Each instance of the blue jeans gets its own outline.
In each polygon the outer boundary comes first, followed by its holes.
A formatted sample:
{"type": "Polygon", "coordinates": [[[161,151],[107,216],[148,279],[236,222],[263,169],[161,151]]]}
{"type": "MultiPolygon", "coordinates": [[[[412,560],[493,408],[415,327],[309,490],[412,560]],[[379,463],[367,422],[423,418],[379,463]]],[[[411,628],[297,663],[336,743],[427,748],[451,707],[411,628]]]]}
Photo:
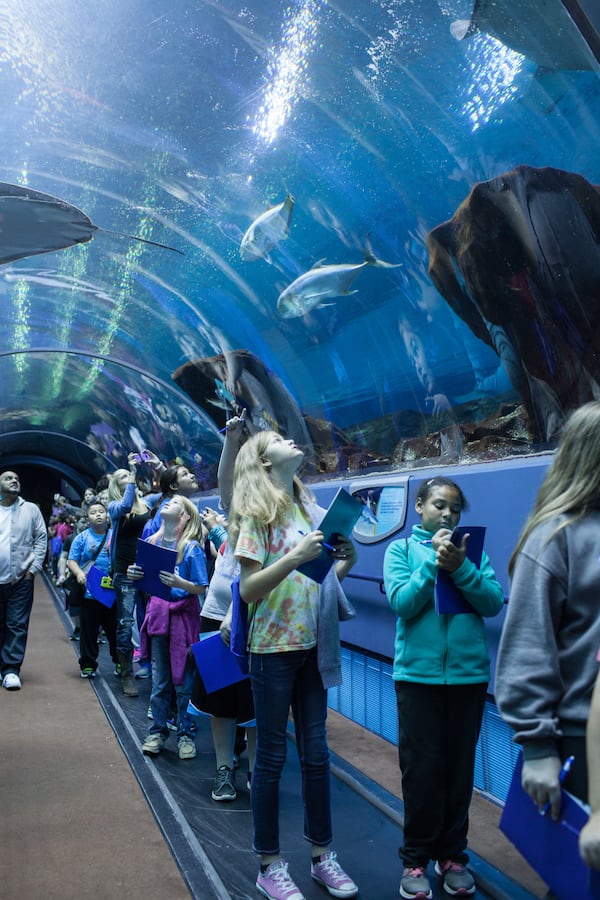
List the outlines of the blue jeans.
{"type": "Polygon", "coordinates": [[[315,845],[326,846],[332,841],[329,754],[326,737],[327,696],[317,667],[317,649],[269,654],[250,654],[250,673],[254,699],[257,728],[257,746],[251,796],[254,824],[253,849],[260,854],[279,854],[279,783],[286,756],[287,743],[286,732],[290,706],[293,712],[297,747],[301,767],[305,839],[315,845]]]}
{"type": "Polygon", "coordinates": [[[0,584],[0,667],[2,676],[11,673],[19,674],[25,654],[29,623],[33,599],[33,580],[23,578],[13,584],[0,584]]]}
{"type": "Polygon", "coordinates": [[[185,735],[192,736],[192,720],[188,712],[188,706],[191,696],[196,664],[190,656],[187,660],[183,685],[173,685],[171,671],[169,640],[168,636],[151,636],[152,680],[150,702],[153,720],[149,733],[162,733],[165,737],[169,735],[167,721],[170,709],[171,691],[175,690],[177,705],[177,738],[185,735]]]}
{"type": "Polygon", "coordinates": [[[116,647],[118,653],[127,654],[132,654],[132,633],[136,603],[136,599],[138,592],[135,587],[135,582],[129,579],[123,574],[118,573],[114,575],[113,582],[116,594],[117,616],[116,647]]]}

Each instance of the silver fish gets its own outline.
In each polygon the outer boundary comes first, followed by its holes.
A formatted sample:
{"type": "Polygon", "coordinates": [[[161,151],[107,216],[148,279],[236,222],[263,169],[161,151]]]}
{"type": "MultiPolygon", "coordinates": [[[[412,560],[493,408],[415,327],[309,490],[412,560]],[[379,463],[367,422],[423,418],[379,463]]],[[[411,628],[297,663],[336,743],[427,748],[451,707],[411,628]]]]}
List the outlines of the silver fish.
{"type": "Polygon", "coordinates": [[[300,276],[279,295],[277,302],[277,311],[284,318],[293,318],[302,316],[329,300],[339,296],[347,296],[358,292],[350,289],[354,281],[361,271],[368,266],[383,268],[395,268],[398,264],[392,264],[380,260],[374,255],[368,235],[365,244],[365,260],[359,264],[347,264],[323,265],[323,259],[307,272],[300,276]]]}
{"type": "Polygon", "coordinates": [[[287,238],[292,214],[295,202],[295,198],[288,191],[283,202],[260,215],[250,226],[242,238],[240,249],[241,258],[246,261],[254,261],[262,258],[270,263],[270,251],[282,240],[287,238]]]}

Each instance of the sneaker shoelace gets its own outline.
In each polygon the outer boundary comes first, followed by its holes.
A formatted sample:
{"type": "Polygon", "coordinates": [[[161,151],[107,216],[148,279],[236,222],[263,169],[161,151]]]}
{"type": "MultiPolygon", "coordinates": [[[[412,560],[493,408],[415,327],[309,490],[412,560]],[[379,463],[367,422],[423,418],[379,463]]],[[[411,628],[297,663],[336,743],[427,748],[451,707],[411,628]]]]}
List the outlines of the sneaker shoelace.
{"type": "Polygon", "coordinates": [[[331,852],[327,857],[317,864],[319,873],[323,874],[339,884],[346,882],[350,885],[351,879],[345,872],[337,860],[335,852],[331,852]]]}
{"type": "Polygon", "coordinates": [[[442,867],[442,872],[445,874],[449,872],[460,873],[464,872],[464,867],[462,864],[452,861],[447,861],[442,867]]]}
{"type": "Polygon", "coordinates": [[[276,887],[283,891],[284,890],[288,892],[293,891],[297,891],[297,887],[288,872],[288,867],[286,863],[281,863],[268,872],[268,877],[275,883],[276,887]]]}
{"type": "Polygon", "coordinates": [[[330,876],[337,877],[345,877],[345,874],[341,868],[340,864],[337,861],[334,854],[332,854],[321,860],[317,865],[320,871],[330,876]]]}
{"type": "Polygon", "coordinates": [[[218,770],[216,774],[216,789],[218,789],[224,785],[224,784],[231,785],[231,771],[224,767],[218,770]]]}

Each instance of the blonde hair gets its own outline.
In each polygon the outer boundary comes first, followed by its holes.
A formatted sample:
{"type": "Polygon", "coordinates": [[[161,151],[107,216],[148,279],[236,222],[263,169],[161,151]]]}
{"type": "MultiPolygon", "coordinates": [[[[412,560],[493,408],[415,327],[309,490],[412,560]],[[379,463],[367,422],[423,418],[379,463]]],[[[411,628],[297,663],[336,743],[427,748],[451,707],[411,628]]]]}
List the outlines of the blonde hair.
{"type": "Polygon", "coordinates": [[[121,477],[125,475],[129,476],[129,471],[125,469],[117,469],[110,475],[108,485],[108,501],[118,501],[122,499],[124,491],[118,482],[121,477]]]}
{"type": "MultiPolygon", "coordinates": [[[[108,501],[119,501],[123,498],[125,491],[119,483],[119,479],[125,476],[130,477],[130,471],[126,469],[118,469],[113,472],[109,478],[108,489],[108,501]]],[[[134,500],[130,514],[136,512],[140,513],[145,512],[148,508],[147,504],[138,497],[137,488],[136,484],[134,500]]]]}
{"type": "MultiPolygon", "coordinates": [[[[177,556],[177,563],[181,562],[186,548],[189,543],[193,541],[198,541],[202,526],[200,514],[192,501],[181,495],[176,495],[169,500],[169,502],[176,500],[181,503],[184,512],[188,514],[188,520],[181,519],[176,531],[177,546],[176,544],[177,556]]],[[[165,526],[163,521],[158,531],[147,539],[149,543],[156,544],[160,544],[162,540],[165,526]]]]}
{"type": "Polygon", "coordinates": [[[286,491],[275,483],[264,465],[266,451],[271,440],[278,435],[273,431],[262,431],[249,438],[239,450],[234,467],[232,500],[229,512],[228,541],[233,548],[237,542],[242,518],[247,517],[262,525],[277,525],[286,513],[296,502],[308,518],[305,504],[314,500],[313,496],[295,474],[293,481],[293,500],[286,491]]]}
{"type": "Polygon", "coordinates": [[[512,575],[517,557],[532,531],[544,522],[560,516],[571,514],[569,518],[556,527],[548,539],[549,542],[558,531],[600,505],[600,402],[594,401],[585,404],[570,414],[564,425],[554,459],[539,490],[534,507],[522,530],[509,562],[508,571],[512,575]]]}

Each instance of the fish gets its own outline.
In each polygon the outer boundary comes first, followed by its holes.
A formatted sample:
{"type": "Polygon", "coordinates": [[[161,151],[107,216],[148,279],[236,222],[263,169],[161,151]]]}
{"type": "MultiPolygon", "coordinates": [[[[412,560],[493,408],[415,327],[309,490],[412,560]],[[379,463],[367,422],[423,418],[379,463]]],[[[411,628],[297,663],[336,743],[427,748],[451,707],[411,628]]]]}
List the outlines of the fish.
{"type": "Polygon", "coordinates": [[[223,410],[229,416],[233,413],[240,416],[240,407],[235,396],[226,384],[218,378],[214,378],[215,390],[215,399],[208,398],[207,402],[214,406],[223,410]]]}
{"type": "Polygon", "coordinates": [[[365,258],[361,264],[345,264],[323,265],[324,260],[320,260],[315,266],[300,276],[281,292],[277,301],[277,311],[282,318],[294,318],[302,316],[331,299],[341,296],[348,296],[358,292],[350,288],[362,270],[369,266],[384,268],[394,268],[400,265],[382,261],[374,255],[368,235],[365,242],[365,258]]]}
{"type": "Polygon", "coordinates": [[[360,518],[364,520],[369,524],[375,525],[379,524],[379,520],[374,512],[370,508],[368,505],[363,505],[361,512],[360,518]]]}
{"type": "Polygon", "coordinates": [[[545,70],[595,70],[597,62],[591,50],[581,38],[581,33],[574,16],[569,13],[568,5],[559,0],[546,0],[542,15],[538,4],[514,4],[519,16],[508,15],[504,6],[495,0],[474,0],[469,18],[458,19],[450,23],[450,32],[456,40],[461,41],[480,32],[490,35],[515,52],[538,64],[538,75],[545,70]]]}
{"type": "Polygon", "coordinates": [[[269,209],[254,220],[243,236],[240,246],[240,254],[242,259],[246,261],[255,261],[259,259],[264,259],[270,263],[270,251],[282,240],[288,237],[291,218],[296,199],[287,191],[284,201],[276,206],[269,209]]]}
{"type": "Polygon", "coordinates": [[[66,248],[77,244],[90,242],[96,232],[105,232],[162,248],[184,255],[181,251],[167,245],[123,233],[102,228],[92,223],[88,216],[74,206],[59,198],[19,185],[0,182],[0,265],[28,257],[66,248]]]}

